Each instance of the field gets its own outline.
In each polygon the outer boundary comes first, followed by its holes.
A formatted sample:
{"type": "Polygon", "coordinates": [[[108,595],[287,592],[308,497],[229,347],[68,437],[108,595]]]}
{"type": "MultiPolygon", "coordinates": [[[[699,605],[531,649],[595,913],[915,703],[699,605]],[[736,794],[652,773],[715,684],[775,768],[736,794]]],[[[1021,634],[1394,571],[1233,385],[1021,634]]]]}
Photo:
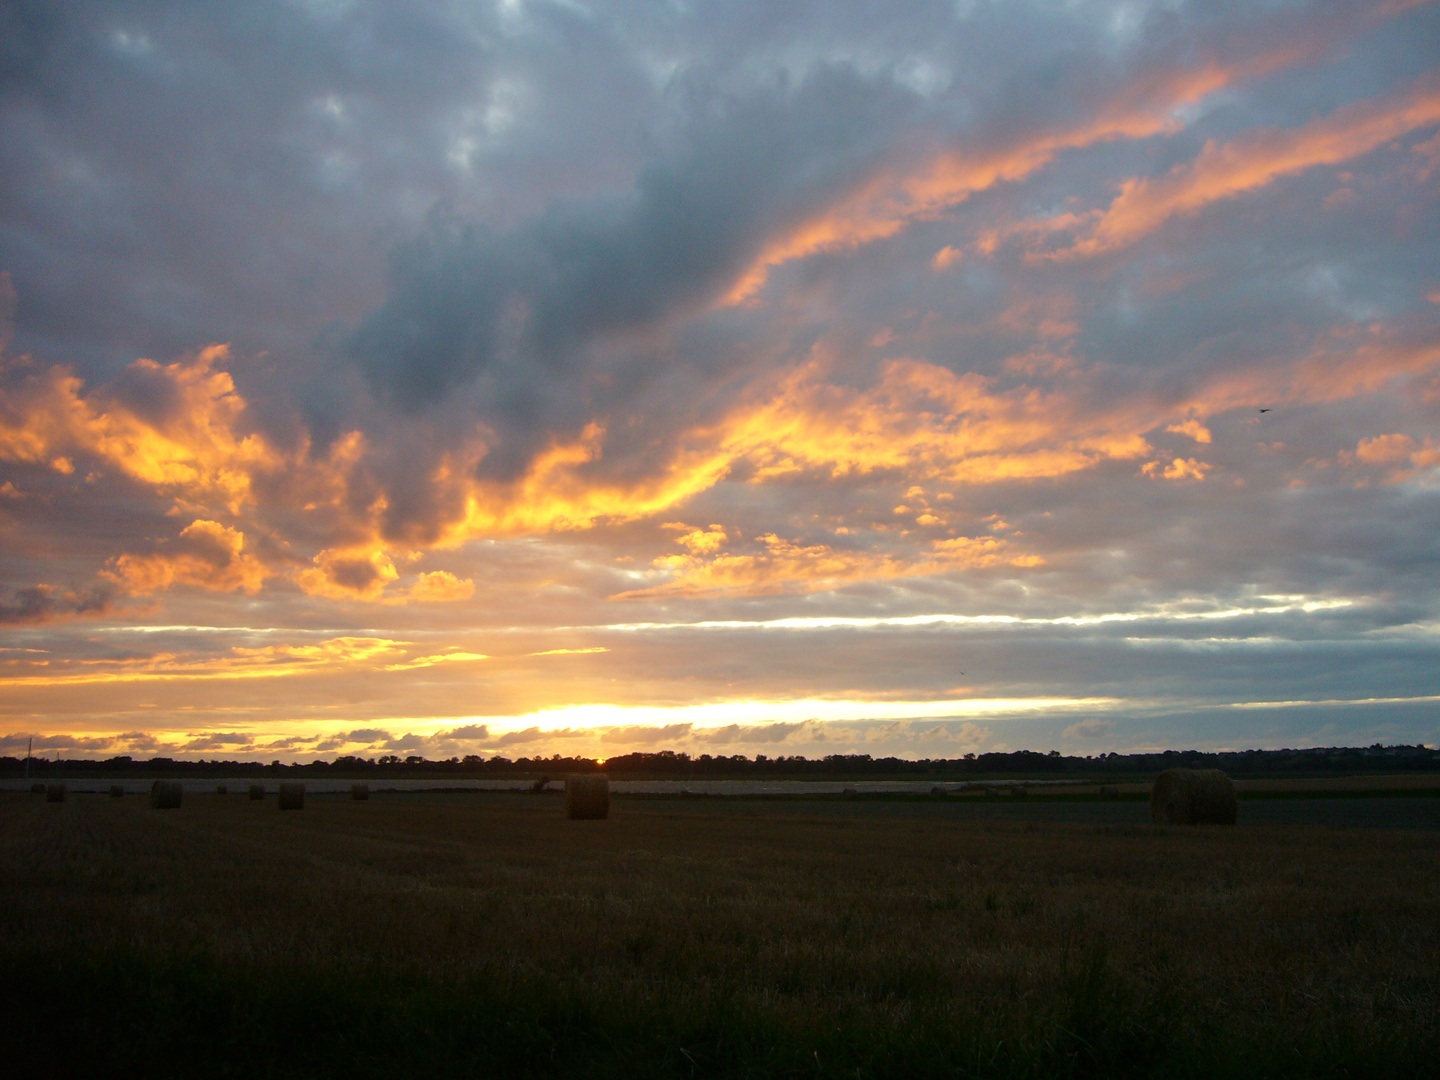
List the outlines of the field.
{"type": "Polygon", "coordinates": [[[0,794],[0,901],[7,1059],[20,1065],[111,1075],[456,1075],[908,1077],[923,1076],[1425,1076],[1440,1054],[1440,831],[1249,823],[1230,829],[1156,829],[1146,825],[987,817],[960,799],[915,802],[618,799],[608,821],[566,822],[553,796],[381,795],[366,803],[312,797],[300,813],[278,813],[275,802],[188,793],[180,810],[152,811],[142,798],[74,795],[60,805],[27,795],[0,794]]]}

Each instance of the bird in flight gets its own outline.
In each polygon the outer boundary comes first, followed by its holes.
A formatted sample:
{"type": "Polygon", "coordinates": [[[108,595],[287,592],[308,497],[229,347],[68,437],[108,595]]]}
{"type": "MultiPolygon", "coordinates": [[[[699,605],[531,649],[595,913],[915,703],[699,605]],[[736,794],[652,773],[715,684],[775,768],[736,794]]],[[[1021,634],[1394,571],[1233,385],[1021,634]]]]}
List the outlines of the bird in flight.
{"type": "Polygon", "coordinates": [[[1262,408],[1258,410],[1261,413],[1265,413],[1271,411],[1271,409],[1269,408],[1262,408]]]}

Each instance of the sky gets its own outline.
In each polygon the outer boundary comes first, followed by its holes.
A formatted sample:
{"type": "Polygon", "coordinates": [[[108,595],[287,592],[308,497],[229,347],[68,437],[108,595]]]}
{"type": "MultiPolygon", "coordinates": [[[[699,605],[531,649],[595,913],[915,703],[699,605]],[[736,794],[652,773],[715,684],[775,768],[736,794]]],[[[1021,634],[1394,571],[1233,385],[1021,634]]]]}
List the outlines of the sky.
{"type": "Polygon", "coordinates": [[[1440,5],[1425,2],[1046,0],[869,3],[291,0],[69,3],[15,0],[0,18],[0,754],[308,760],[339,755],[835,754],[930,758],[1018,748],[1086,755],[1152,749],[1440,743],[1440,5]]]}

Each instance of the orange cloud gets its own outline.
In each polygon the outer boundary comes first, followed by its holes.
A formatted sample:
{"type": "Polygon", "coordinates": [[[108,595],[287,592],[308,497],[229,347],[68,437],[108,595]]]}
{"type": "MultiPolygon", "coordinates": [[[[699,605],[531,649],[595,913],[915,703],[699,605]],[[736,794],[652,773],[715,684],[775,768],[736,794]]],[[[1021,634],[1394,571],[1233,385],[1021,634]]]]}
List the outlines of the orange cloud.
{"type": "Polygon", "coordinates": [[[478,661],[491,659],[488,655],[456,650],[442,653],[422,656],[403,662],[386,665],[385,671],[401,671],[429,667],[444,663],[478,661]]]}
{"type": "Polygon", "coordinates": [[[287,645],[256,648],[235,647],[223,656],[199,657],[168,653],[126,660],[81,661],[81,669],[46,674],[6,677],[6,685],[38,686],[156,681],[273,678],[332,671],[337,667],[366,667],[380,658],[404,651],[407,643],[386,638],[336,637],[315,645],[287,645]]]}
{"type": "Polygon", "coordinates": [[[450,602],[468,599],[474,594],[474,582],[470,579],[461,579],[449,572],[444,570],[422,573],[409,591],[408,598],[420,602],[450,602]]]}
{"type": "Polygon", "coordinates": [[[1168,425],[1165,430],[1172,433],[1183,434],[1202,444],[1211,444],[1213,437],[1211,431],[1197,420],[1192,418],[1178,423],[1168,425]]]}
{"type": "Polygon", "coordinates": [[[1440,445],[1428,437],[1421,443],[1408,435],[1392,433],[1360,440],[1354,452],[1342,452],[1339,456],[1340,464],[1350,466],[1361,464],[1377,468],[1389,468],[1382,479],[1385,484],[1402,483],[1414,478],[1420,471],[1440,464],[1440,445]]]}
{"type": "Polygon", "coordinates": [[[470,467],[484,455],[483,444],[472,447],[468,457],[448,457],[434,479],[442,485],[459,485],[464,511],[444,532],[438,546],[452,547],[478,536],[516,535],[587,529],[599,523],[641,519],[666,510],[717,483],[731,467],[731,457],[710,447],[682,449],[656,474],[627,484],[597,481],[590,465],[601,457],[604,426],[592,422],[575,441],[556,442],[532,462],[524,477],[514,484],[494,485],[469,479],[470,467]]]}
{"type": "Polygon", "coordinates": [[[891,472],[913,480],[937,479],[952,483],[978,483],[1057,476],[1085,469],[1107,458],[1134,458],[1150,451],[1138,428],[1117,429],[1112,416],[1086,416],[1074,397],[1026,386],[996,392],[994,380],[975,373],[957,374],[933,364],[909,359],[885,363],[877,383],[867,391],[824,383],[820,365],[814,362],[788,374],[758,405],[733,417],[724,441],[728,452],[753,464],[756,481],[816,470],[836,477],[891,472]]]}
{"type": "MultiPolygon", "coordinates": [[[[1116,461],[1133,461],[1147,475],[1175,480],[1201,480],[1212,466],[1190,457],[1157,460],[1148,433],[1164,429],[1207,443],[1209,417],[1232,408],[1326,402],[1381,392],[1440,370],[1440,340],[1431,324],[1416,315],[1407,326],[1349,326],[1330,332],[1307,354],[1210,376],[1187,395],[1161,403],[1140,384],[1129,395],[1091,394],[1104,372],[1058,351],[1011,358],[1000,378],[952,371],[919,359],[889,359],[868,386],[832,383],[825,355],[756,382],[727,417],[690,431],[658,469],[637,478],[607,479],[596,466],[604,452],[604,428],[598,423],[552,443],[514,484],[475,479],[493,434],[479,428],[427,477],[429,503],[450,509],[434,533],[406,548],[455,547],[477,537],[533,535],[666,515],[735,471],[757,485],[792,477],[894,483],[911,519],[882,523],[891,530],[920,529],[928,546],[921,554],[876,555],[776,539],[757,548],[737,548],[738,534],[721,523],[698,526],[670,520],[679,550],[653,567],[671,593],[781,588],[788,573],[800,588],[925,572],[923,568],[998,565],[1024,556],[1009,549],[934,547],[935,537],[953,529],[945,490],[956,486],[1057,478],[1116,461]]],[[[252,551],[246,538],[274,533],[267,514],[305,515],[306,533],[325,545],[293,579],[312,597],[391,603],[463,601],[474,595],[474,583],[446,571],[426,572],[403,589],[384,528],[387,498],[367,467],[371,449],[357,432],[336,440],[323,458],[311,458],[304,439],[284,454],[257,435],[242,435],[245,405],[218,364],[224,350],[207,350],[192,361],[165,366],[144,362],[135,371],[188,402],[198,417],[140,416],[113,391],[91,393],[59,369],[22,369],[17,391],[0,397],[0,457],[49,467],[60,456],[100,459],[178,502],[242,503],[250,524],[223,525],[214,516],[196,515],[179,536],[152,551],[121,554],[110,563],[106,576],[136,594],[180,586],[255,593],[277,573],[252,551]],[[238,455],[229,473],[214,461],[228,446],[238,455]]],[[[1051,323],[1059,333],[1073,313],[1073,298],[1056,296],[1011,306],[994,317],[1037,332],[1051,323]]]]}
{"type": "Polygon", "coordinates": [[[677,542],[691,554],[701,556],[719,551],[724,545],[727,539],[727,533],[723,526],[713,523],[708,530],[694,529],[682,523],[668,523],[661,526],[665,529],[678,531],[682,534],[676,538],[677,542]]]}
{"type": "Polygon", "coordinates": [[[1394,387],[1408,377],[1422,376],[1440,368],[1440,338],[1433,327],[1422,323],[1415,328],[1376,325],[1338,327],[1324,335],[1306,355],[1288,363],[1259,363],[1245,370],[1218,375],[1199,389],[1185,404],[1188,410],[1202,417],[1236,407],[1332,402],[1375,393],[1394,387]]]}
{"type": "Polygon", "coordinates": [[[162,413],[138,411],[111,394],[85,394],[83,382],[62,368],[27,367],[23,361],[9,365],[21,373],[0,403],[0,459],[30,463],[47,463],[64,474],[74,470],[70,455],[83,454],[158,490],[202,502],[215,501],[233,513],[254,502],[252,478],[257,472],[278,471],[285,465],[282,455],[259,434],[240,434],[246,402],[236,393],[232,377],[216,365],[228,358],[228,346],[214,344],[190,360],[163,366],[149,359],[135,360],[126,373],[133,382],[154,389],[154,396],[168,403],[162,413]]]}
{"type": "Polygon", "coordinates": [[[398,578],[398,571],[385,551],[378,549],[325,549],[314,557],[314,565],[297,575],[296,581],[307,594],[332,599],[373,601],[379,599],[387,585],[398,578]]]}
{"type": "Polygon", "coordinates": [[[936,252],[931,263],[933,269],[939,271],[947,269],[963,258],[963,251],[951,245],[946,245],[936,252]]]}
{"type": "Polygon", "coordinates": [[[838,549],[822,544],[800,544],[769,534],[759,537],[761,551],[737,554],[715,553],[671,555],[653,560],[658,571],[673,574],[672,580],[650,588],[627,591],[611,598],[621,600],[671,596],[750,595],[823,591],[862,581],[882,580],[1004,565],[1035,566],[1043,561],[1037,556],[1013,552],[1007,541],[991,537],[976,538],[960,537],[932,542],[925,553],[911,559],[880,552],[838,549]]]}
{"type": "MultiPolygon", "coordinates": [[[[1297,128],[1260,130],[1222,145],[1210,140],[1192,163],[1177,166],[1161,178],[1132,178],[1121,183],[1120,194],[1073,245],[1047,257],[1087,256],[1129,245],[1176,216],[1192,216],[1211,204],[1266,186],[1277,179],[1323,165],[1333,165],[1366,154],[1393,139],[1440,122],[1440,79],[1432,74],[1399,97],[1369,100],[1348,106],[1297,128]]],[[[1074,218],[1056,219],[1055,228],[1071,228],[1074,218]]]]}
{"type": "Polygon", "coordinates": [[[243,533],[213,521],[196,520],[184,529],[177,538],[162,545],[153,553],[146,555],[123,554],[113,561],[113,569],[102,573],[134,594],[148,594],[167,589],[176,584],[191,585],[218,592],[242,591],[253,594],[259,590],[271,571],[261,560],[243,551],[245,540],[243,533]]]}
{"type": "Polygon", "coordinates": [[[1175,480],[1204,480],[1208,471],[1215,467],[1193,458],[1184,459],[1177,457],[1167,464],[1160,462],[1146,462],[1140,470],[1144,475],[1154,478],[1161,478],[1175,480]]]}
{"type": "Polygon", "coordinates": [[[1360,440],[1355,451],[1355,457],[1360,461],[1371,465],[1388,464],[1408,459],[1415,446],[1414,439],[1402,434],[1389,434],[1360,440]]]}
{"type": "Polygon", "coordinates": [[[1305,53],[1304,48],[1288,48],[1231,67],[1212,61],[1193,68],[1152,72],[1135,81],[1081,124],[1025,134],[990,149],[954,149],[943,152],[913,171],[883,170],[816,215],[774,238],[738,278],[723,303],[730,305],[742,304],[756,295],[775,266],[823,252],[851,248],[895,235],[913,221],[936,218],[965,200],[1000,183],[1021,181],[1050,164],[1061,153],[1111,141],[1143,138],[1183,129],[1182,110],[1238,81],[1286,65],[1305,53]]]}

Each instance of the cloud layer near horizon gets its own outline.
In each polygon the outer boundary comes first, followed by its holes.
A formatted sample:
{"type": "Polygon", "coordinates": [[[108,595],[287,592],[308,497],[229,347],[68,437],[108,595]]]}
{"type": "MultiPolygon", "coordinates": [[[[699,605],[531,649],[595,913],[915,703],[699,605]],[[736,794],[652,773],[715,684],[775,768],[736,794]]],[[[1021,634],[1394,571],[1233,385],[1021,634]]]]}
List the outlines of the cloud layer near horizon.
{"type": "Polygon", "coordinates": [[[1440,740],[1435,698],[1440,447],[1440,16],[1431,4],[1004,4],[813,5],[777,13],[735,5],[362,4],[20,4],[3,15],[7,73],[0,87],[0,297],[6,329],[0,373],[0,732],[93,753],[147,745],[187,754],[296,755],[420,746],[435,754],[722,742],[743,753],[783,740],[797,753],[872,747],[916,757],[972,749],[1440,740]],[[786,702],[831,702],[785,720],[786,702]]]}

